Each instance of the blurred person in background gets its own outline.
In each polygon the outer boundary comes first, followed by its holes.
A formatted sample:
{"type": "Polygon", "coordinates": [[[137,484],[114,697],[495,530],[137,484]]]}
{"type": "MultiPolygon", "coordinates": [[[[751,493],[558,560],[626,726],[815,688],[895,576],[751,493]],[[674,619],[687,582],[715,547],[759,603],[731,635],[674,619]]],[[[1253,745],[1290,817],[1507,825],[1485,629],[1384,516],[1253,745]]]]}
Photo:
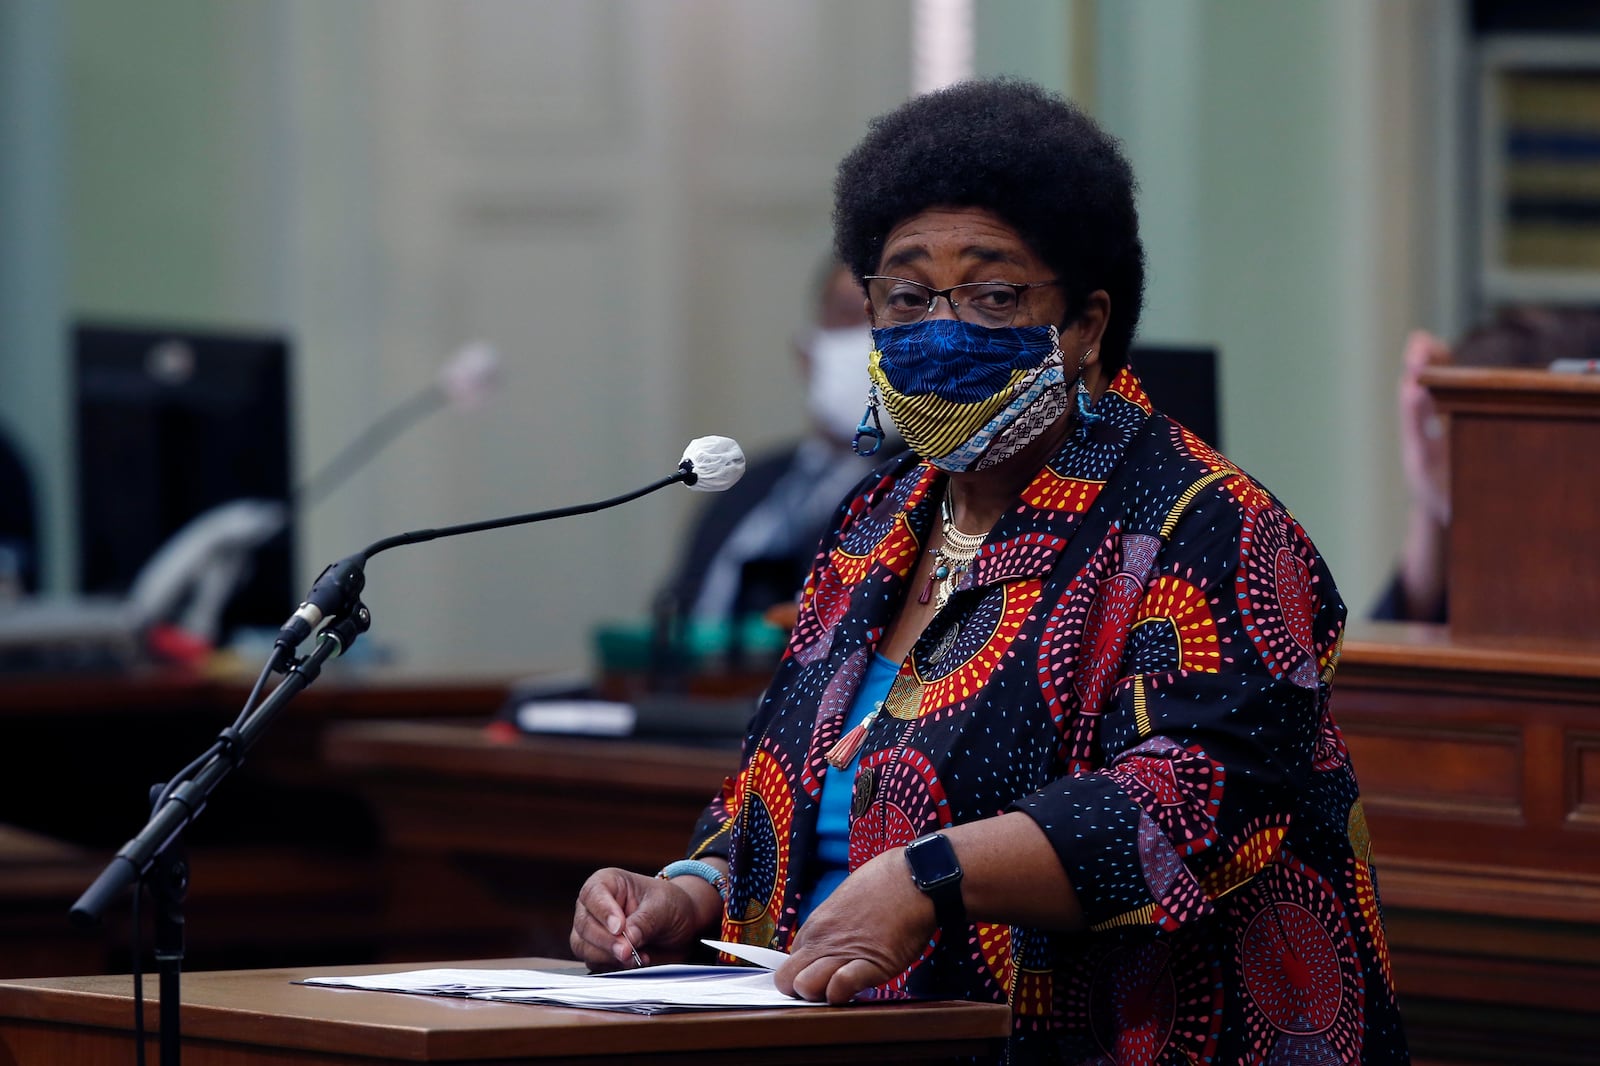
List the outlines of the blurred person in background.
{"type": "Polygon", "coordinates": [[[813,285],[813,324],[794,338],[793,349],[804,383],[809,432],[800,441],[754,460],[739,483],[708,501],[690,533],[675,574],[665,590],[678,614],[696,622],[722,622],[795,600],[841,497],[871,469],[872,461],[853,452],[852,441],[866,405],[871,338],[861,285],[832,257],[821,266],[813,285]]]}
{"type": "Polygon", "coordinates": [[[1407,339],[1397,391],[1401,456],[1408,494],[1405,530],[1395,573],[1370,613],[1375,620],[1445,623],[1448,619],[1448,536],[1451,516],[1448,425],[1419,377],[1424,369],[1440,365],[1544,369],[1558,360],[1591,360],[1600,354],[1600,311],[1586,308],[1511,307],[1502,311],[1489,323],[1470,332],[1453,347],[1432,333],[1414,330],[1407,339]]]}

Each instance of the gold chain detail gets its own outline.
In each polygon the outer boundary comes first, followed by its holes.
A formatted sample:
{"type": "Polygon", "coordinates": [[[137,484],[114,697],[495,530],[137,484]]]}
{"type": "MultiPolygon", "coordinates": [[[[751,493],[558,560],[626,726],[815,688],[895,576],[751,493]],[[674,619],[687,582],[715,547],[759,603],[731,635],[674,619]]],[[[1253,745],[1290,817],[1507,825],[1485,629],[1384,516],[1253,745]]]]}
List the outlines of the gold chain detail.
{"type": "Polygon", "coordinates": [[[941,526],[945,545],[950,549],[946,554],[961,561],[971,561],[986,538],[987,533],[969,534],[956,527],[949,495],[947,491],[941,502],[941,526]]]}
{"type": "Polygon", "coordinates": [[[936,572],[943,570],[943,577],[938,579],[934,603],[936,612],[944,608],[957,583],[970,568],[971,563],[986,538],[987,533],[971,534],[963,532],[955,526],[949,492],[947,488],[941,500],[941,523],[942,545],[934,550],[936,572]]]}

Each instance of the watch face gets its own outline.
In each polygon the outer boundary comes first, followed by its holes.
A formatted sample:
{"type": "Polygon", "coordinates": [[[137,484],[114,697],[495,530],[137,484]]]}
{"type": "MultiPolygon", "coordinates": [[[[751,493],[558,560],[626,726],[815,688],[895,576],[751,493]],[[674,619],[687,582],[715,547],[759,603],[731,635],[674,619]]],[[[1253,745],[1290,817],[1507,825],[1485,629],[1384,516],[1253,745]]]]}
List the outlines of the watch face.
{"type": "Polygon", "coordinates": [[[906,846],[905,853],[914,884],[933,901],[937,924],[943,929],[957,929],[967,924],[961,889],[962,871],[950,841],[940,833],[932,833],[919,838],[906,846]]]}
{"type": "Polygon", "coordinates": [[[939,834],[932,834],[919,838],[907,846],[905,853],[915,882],[923,891],[960,878],[962,872],[951,845],[947,838],[939,834]]]}

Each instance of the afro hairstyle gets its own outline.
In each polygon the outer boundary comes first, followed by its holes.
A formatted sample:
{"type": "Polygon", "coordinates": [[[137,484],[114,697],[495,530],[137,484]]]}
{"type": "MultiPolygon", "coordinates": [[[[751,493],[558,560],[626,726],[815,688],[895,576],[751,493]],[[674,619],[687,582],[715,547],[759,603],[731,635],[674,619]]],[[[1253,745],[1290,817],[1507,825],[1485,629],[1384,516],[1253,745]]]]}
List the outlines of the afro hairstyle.
{"type": "Polygon", "coordinates": [[[1106,291],[1112,311],[1102,343],[1102,363],[1112,373],[1125,365],[1143,305],[1144,253],[1139,236],[1133,173],[1117,142],[1076,106],[1030,83],[1012,79],[965,81],[915,98],[870,122],[867,136],[840,163],[835,183],[835,251],[858,279],[877,271],[887,236],[900,223],[933,206],[979,207],[989,210],[1014,229],[1062,280],[1070,319],[1080,313],[1092,291],[1106,291]]]}

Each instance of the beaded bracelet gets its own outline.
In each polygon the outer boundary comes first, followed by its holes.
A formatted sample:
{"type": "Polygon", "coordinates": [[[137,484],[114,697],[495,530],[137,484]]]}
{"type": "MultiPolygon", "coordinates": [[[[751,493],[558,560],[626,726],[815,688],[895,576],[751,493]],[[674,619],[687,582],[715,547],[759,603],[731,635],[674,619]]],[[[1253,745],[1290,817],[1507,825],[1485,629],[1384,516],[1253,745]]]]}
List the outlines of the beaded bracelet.
{"type": "Polygon", "coordinates": [[[714,866],[700,860],[682,859],[668,864],[655,876],[666,881],[679,876],[693,876],[703,879],[715,889],[724,904],[728,902],[731,892],[731,884],[728,876],[714,866]]]}

